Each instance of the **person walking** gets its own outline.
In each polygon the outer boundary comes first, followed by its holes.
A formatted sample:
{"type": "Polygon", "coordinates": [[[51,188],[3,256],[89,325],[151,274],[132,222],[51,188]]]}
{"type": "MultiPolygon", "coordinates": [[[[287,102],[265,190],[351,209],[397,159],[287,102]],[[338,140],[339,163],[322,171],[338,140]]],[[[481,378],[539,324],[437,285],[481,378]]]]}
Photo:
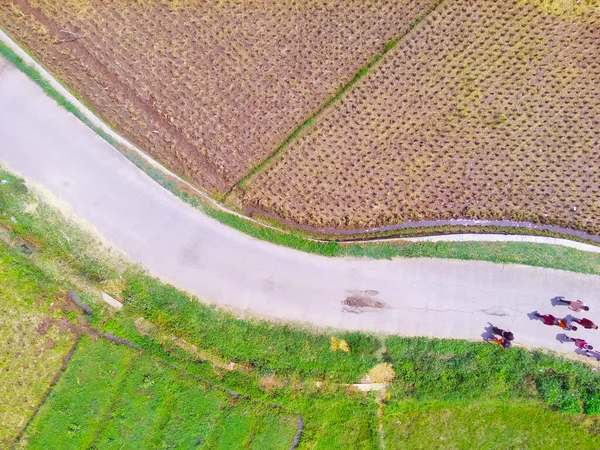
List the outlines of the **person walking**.
{"type": "Polygon", "coordinates": [[[593,346],[583,339],[577,338],[573,338],[569,337],[569,339],[575,343],[578,348],[586,351],[590,351],[593,350],[593,346]]]}
{"type": "Polygon", "coordinates": [[[557,326],[567,331],[576,331],[577,327],[573,325],[571,321],[570,321],[565,318],[558,320],[557,326]]]}
{"type": "Polygon", "coordinates": [[[541,318],[544,323],[544,324],[549,326],[558,325],[559,321],[556,317],[550,314],[542,315],[541,313],[540,315],[537,311],[533,313],[536,317],[541,318]]]}
{"type": "Polygon", "coordinates": [[[577,330],[576,326],[572,325],[572,323],[565,318],[559,319],[554,316],[550,314],[544,315],[534,312],[533,314],[537,317],[543,320],[544,324],[550,326],[558,326],[564,330],[573,331],[577,330]]]}
{"type": "Polygon", "coordinates": [[[508,330],[503,330],[497,327],[493,326],[492,329],[493,333],[500,336],[505,339],[509,341],[510,341],[514,340],[514,336],[513,333],[508,330]]]}
{"type": "Polygon", "coordinates": [[[598,329],[598,325],[595,324],[590,320],[586,318],[582,318],[584,319],[574,319],[573,321],[584,327],[586,329],[598,329]]]}
{"type": "Polygon", "coordinates": [[[565,297],[556,297],[556,299],[560,301],[562,303],[568,305],[569,309],[570,309],[576,312],[581,312],[582,310],[589,311],[589,306],[588,306],[580,300],[573,301],[569,301],[564,298],[565,297]]]}

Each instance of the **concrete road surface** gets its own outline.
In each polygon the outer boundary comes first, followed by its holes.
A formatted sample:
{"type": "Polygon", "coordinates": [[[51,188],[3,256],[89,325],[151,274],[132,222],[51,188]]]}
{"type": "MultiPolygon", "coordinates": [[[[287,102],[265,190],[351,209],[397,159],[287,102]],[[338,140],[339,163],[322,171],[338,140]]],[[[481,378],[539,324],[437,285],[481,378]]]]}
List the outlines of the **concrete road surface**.
{"type": "MultiPolygon", "coordinates": [[[[106,238],[147,268],[154,275],[196,295],[203,301],[251,311],[264,316],[325,326],[408,335],[480,339],[488,322],[515,332],[516,343],[568,352],[574,351],[574,344],[561,344],[555,337],[561,330],[529,319],[527,313],[537,310],[560,316],[568,314],[567,307],[552,307],[549,299],[558,295],[581,299],[593,306],[589,318],[600,323],[600,277],[525,266],[433,259],[405,259],[383,260],[327,258],[303,253],[250,238],[211,219],[181,201],[158,185],[72,115],[63,110],[36,85],[10,64],[0,59],[0,161],[27,179],[44,185],[55,195],[70,203],[77,214],[97,228],[106,238]],[[343,303],[348,297],[365,301],[383,302],[383,308],[347,308],[343,303]]],[[[600,346],[600,330],[585,331],[574,334],[600,346]]]]}

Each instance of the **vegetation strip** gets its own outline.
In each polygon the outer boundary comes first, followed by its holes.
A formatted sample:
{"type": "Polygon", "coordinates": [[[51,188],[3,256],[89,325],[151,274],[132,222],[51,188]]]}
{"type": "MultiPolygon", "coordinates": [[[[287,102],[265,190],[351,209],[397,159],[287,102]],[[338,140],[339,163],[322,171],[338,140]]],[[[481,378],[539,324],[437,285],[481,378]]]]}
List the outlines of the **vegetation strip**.
{"type": "MultiPolygon", "coordinates": [[[[351,80],[347,83],[333,96],[324,103],[307,119],[294,130],[274,152],[273,154],[249,171],[233,188],[237,187],[244,189],[248,181],[253,177],[261,172],[299,136],[305,130],[311,127],[315,121],[322,115],[324,111],[337,101],[362,78],[366,75],[373,66],[378,62],[392,49],[396,46],[399,41],[422,21],[426,17],[434,11],[444,0],[439,0],[407,29],[404,33],[385,44],[381,52],[376,54],[370,61],[357,72],[351,80]]],[[[226,195],[224,200],[226,201],[228,196],[234,190],[232,189],[226,195]]]]}

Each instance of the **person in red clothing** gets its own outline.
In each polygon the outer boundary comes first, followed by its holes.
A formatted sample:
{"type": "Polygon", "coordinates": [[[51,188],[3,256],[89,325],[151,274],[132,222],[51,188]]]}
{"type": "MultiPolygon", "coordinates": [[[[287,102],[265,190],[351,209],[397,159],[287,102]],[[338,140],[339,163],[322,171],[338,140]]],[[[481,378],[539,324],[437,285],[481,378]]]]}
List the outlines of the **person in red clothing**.
{"type": "Polygon", "coordinates": [[[574,338],[569,337],[569,339],[575,343],[578,348],[586,351],[590,351],[593,350],[593,346],[592,346],[586,341],[584,339],[574,338]]]}
{"type": "Polygon", "coordinates": [[[559,319],[554,316],[550,314],[544,315],[534,312],[533,314],[537,317],[543,320],[544,324],[550,326],[558,326],[563,329],[567,330],[576,331],[577,327],[573,326],[571,322],[566,319],[559,319]]]}
{"type": "Polygon", "coordinates": [[[534,312],[533,314],[544,322],[544,324],[549,326],[558,325],[559,321],[560,320],[550,314],[544,315],[537,313],[539,312],[534,312]]]}
{"type": "Polygon", "coordinates": [[[582,318],[584,319],[574,319],[573,321],[581,325],[582,326],[587,329],[598,329],[598,325],[595,324],[590,320],[586,318],[582,318]]]}

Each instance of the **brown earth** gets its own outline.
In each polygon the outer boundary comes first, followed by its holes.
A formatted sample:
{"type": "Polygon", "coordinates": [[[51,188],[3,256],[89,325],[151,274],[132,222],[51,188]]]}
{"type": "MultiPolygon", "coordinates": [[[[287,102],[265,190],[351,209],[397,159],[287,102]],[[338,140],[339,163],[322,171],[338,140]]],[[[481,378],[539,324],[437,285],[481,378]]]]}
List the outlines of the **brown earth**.
{"type": "Polygon", "coordinates": [[[593,233],[600,233],[600,16],[598,12],[550,14],[535,1],[447,0],[404,38],[379,63],[262,172],[248,182],[244,197],[245,207],[256,207],[299,224],[319,227],[360,228],[391,224],[410,220],[462,218],[526,220],[580,229],[593,233]]]}
{"type": "Polygon", "coordinates": [[[121,133],[165,165],[216,196],[227,191],[253,167],[272,154],[282,141],[321,104],[349,81],[360,68],[390,40],[402,34],[435,4],[435,0],[303,1],[211,1],[49,0],[8,0],[0,4],[0,25],[23,44],[48,68],[78,94],[121,133]]]}

